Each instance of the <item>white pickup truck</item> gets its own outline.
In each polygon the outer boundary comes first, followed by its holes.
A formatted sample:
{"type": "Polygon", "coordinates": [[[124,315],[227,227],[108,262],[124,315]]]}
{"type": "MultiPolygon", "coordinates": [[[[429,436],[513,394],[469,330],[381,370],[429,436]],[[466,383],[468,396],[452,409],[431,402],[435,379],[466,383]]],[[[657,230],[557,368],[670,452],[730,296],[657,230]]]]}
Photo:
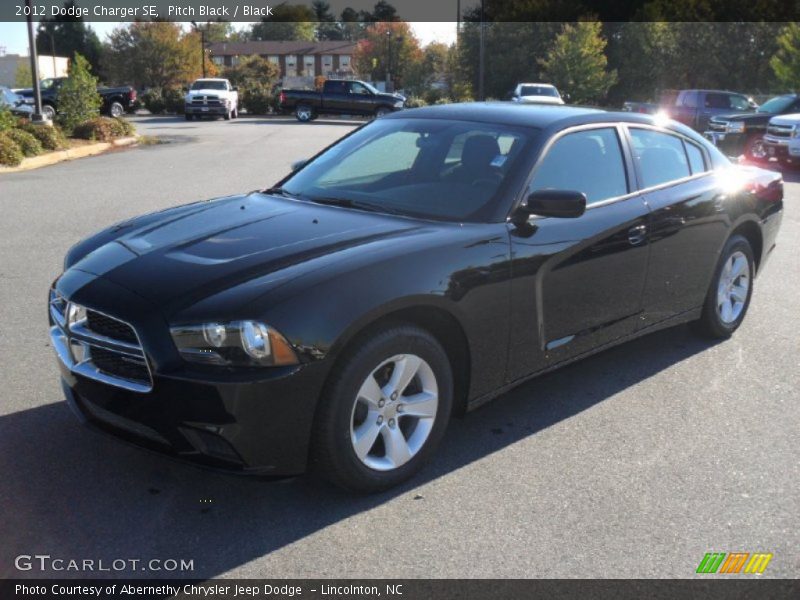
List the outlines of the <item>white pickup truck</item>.
{"type": "Polygon", "coordinates": [[[192,83],[185,97],[185,117],[187,121],[205,116],[222,116],[227,120],[238,118],[238,90],[232,86],[229,80],[218,78],[201,78],[192,83]]]}
{"type": "Polygon", "coordinates": [[[565,103],[556,87],[550,84],[540,83],[519,83],[510,95],[510,100],[514,102],[523,103],[548,104],[555,104],[562,105],[565,103]]]}
{"type": "Polygon", "coordinates": [[[782,163],[791,164],[800,164],[800,114],[787,114],[773,117],[769,120],[766,132],[762,139],[767,159],[775,159],[782,163]]]}

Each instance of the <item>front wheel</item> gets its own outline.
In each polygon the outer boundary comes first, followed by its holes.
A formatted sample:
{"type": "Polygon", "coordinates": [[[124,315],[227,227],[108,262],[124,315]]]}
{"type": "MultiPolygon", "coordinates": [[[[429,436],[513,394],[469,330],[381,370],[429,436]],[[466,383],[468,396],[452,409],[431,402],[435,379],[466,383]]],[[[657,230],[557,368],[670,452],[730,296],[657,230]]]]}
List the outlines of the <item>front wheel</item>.
{"type": "Polygon", "coordinates": [[[362,492],[374,492],[393,487],[417,473],[434,452],[444,434],[451,412],[453,389],[452,369],[447,356],[439,343],[427,332],[407,324],[373,332],[344,360],[322,398],[315,422],[312,459],[314,468],[325,478],[346,489],[362,492]]]}
{"type": "Polygon", "coordinates": [[[47,104],[42,104],[42,115],[46,117],[49,120],[54,120],[56,116],[56,112],[55,108],[51,105],[47,104]]]}
{"type": "Polygon", "coordinates": [[[701,317],[695,324],[698,331],[708,337],[722,339],[730,337],[743,321],[751,299],[755,269],[752,249],[746,238],[735,234],[727,242],[722,252],[706,298],[701,317]]]}
{"type": "Polygon", "coordinates": [[[125,112],[123,105],[119,102],[115,101],[110,104],[109,109],[109,113],[111,117],[117,118],[122,116],[125,112]]]}
{"type": "Polygon", "coordinates": [[[746,143],[744,153],[746,158],[757,161],[763,161],[767,160],[768,156],[766,148],[763,142],[763,138],[760,136],[751,136],[746,143]]]}

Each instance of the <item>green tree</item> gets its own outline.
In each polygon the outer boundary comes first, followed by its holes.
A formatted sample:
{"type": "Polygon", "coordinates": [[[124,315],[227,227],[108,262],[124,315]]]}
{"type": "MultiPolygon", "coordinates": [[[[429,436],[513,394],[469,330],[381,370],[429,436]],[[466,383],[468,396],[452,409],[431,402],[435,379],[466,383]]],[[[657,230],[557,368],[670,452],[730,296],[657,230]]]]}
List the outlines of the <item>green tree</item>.
{"type": "Polygon", "coordinates": [[[274,16],[267,18],[253,25],[250,34],[251,40],[273,40],[277,41],[294,40],[311,41],[315,39],[316,30],[315,15],[310,7],[302,5],[288,5],[283,3],[274,7],[274,16]]]}
{"type": "Polygon", "coordinates": [[[777,39],[778,49],[770,61],[770,65],[778,82],[787,89],[794,90],[800,89],[800,24],[792,22],[786,25],[777,39]]]}
{"type": "Polygon", "coordinates": [[[207,75],[212,76],[218,71],[206,52],[201,55],[201,37],[198,31],[184,32],[178,23],[158,21],[160,22],[136,22],[115,29],[109,36],[108,42],[104,50],[103,61],[104,68],[111,80],[140,87],[171,87],[182,86],[203,74],[201,56],[205,57],[207,75]]]}
{"type": "MultiPolygon", "coordinates": [[[[102,45],[97,35],[80,17],[68,16],[61,16],[50,18],[43,18],[37,28],[36,46],[39,53],[43,55],[52,55],[70,57],[77,53],[85,57],[94,70],[99,69],[102,45]]],[[[65,8],[75,7],[75,2],[71,0],[64,3],[65,8]]]]}
{"type": "Polygon", "coordinates": [[[601,36],[602,24],[595,21],[583,21],[572,25],[566,23],[545,58],[539,61],[550,81],[563,92],[568,93],[572,101],[578,103],[595,103],[604,99],[609,89],[617,80],[617,71],[607,71],[608,60],[605,54],[606,40],[601,36]]]}
{"type": "Polygon", "coordinates": [[[344,31],[342,25],[337,21],[330,8],[330,4],[324,0],[314,0],[311,5],[317,24],[316,33],[316,39],[321,40],[340,40],[344,39],[344,31]]]}
{"type": "Polygon", "coordinates": [[[33,84],[33,79],[31,69],[27,60],[24,62],[20,62],[15,73],[15,87],[20,88],[30,88],[33,84]]]}
{"type": "Polygon", "coordinates": [[[232,84],[242,89],[256,85],[262,85],[271,88],[277,81],[280,75],[279,67],[268,60],[260,56],[251,56],[241,59],[238,64],[228,67],[224,70],[224,76],[228,78],[232,84]]]}
{"type": "Polygon", "coordinates": [[[57,99],[59,110],[59,121],[66,133],[71,133],[76,126],[98,115],[103,100],[97,92],[97,79],[92,75],[90,63],[81,55],[76,53],[70,65],[68,77],[59,89],[57,99]]]}

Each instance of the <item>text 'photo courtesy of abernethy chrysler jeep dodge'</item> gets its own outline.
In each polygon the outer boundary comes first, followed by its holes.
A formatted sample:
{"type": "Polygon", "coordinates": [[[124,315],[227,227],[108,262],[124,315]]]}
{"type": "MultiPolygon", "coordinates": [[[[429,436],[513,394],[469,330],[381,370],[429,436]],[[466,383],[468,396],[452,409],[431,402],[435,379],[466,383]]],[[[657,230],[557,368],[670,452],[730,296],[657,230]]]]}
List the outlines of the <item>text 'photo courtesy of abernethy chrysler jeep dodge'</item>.
{"type": "Polygon", "coordinates": [[[476,407],[525,380],[638,336],[682,323],[692,323],[698,333],[717,338],[730,337],[745,319],[756,279],[774,248],[784,206],[781,174],[750,166],[734,165],[710,142],[687,126],[648,115],[518,103],[472,103],[435,106],[386,114],[353,131],[265,190],[177,206],[116,224],[72,246],[49,293],[50,340],[56,352],[64,393],[75,412],[88,425],[174,457],[238,473],[283,477],[311,471],[353,491],[371,492],[389,488],[413,476],[434,455],[451,417],[476,407]]]}

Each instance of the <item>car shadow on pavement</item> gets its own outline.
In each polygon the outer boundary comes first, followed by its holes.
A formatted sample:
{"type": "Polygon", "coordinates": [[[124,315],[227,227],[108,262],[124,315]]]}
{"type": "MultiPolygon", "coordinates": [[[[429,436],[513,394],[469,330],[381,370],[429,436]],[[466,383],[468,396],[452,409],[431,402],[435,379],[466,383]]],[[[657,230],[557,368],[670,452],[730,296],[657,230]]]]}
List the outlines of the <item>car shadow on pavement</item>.
{"type": "Polygon", "coordinates": [[[685,326],[659,332],[602,353],[518,387],[478,410],[453,420],[437,456],[421,475],[395,490],[372,496],[351,495],[318,480],[303,477],[281,482],[268,482],[205,471],[151,454],[83,429],[63,401],[0,417],[0,539],[4,540],[0,563],[0,577],[213,577],[245,564],[364,511],[368,511],[390,501],[414,503],[425,492],[425,485],[581,412],[667,368],[709,348],[713,343],[696,338],[685,326]],[[13,559],[20,554],[45,554],[66,559],[100,558],[108,565],[117,558],[193,560],[194,570],[188,573],[126,571],[99,573],[17,571],[13,559]]]}

